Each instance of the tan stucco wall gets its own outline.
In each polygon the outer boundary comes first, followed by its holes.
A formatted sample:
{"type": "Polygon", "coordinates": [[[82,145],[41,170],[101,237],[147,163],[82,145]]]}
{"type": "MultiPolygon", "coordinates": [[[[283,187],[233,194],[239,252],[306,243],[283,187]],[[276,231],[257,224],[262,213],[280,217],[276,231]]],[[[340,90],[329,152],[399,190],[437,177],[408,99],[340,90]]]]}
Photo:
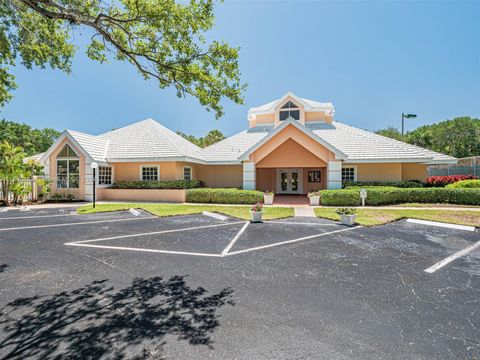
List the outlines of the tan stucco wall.
{"type": "Polygon", "coordinates": [[[70,193],[74,195],[76,199],[80,200],[84,200],[85,190],[85,157],[78,147],[77,147],[66,138],[61,142],[57,148],[53,150],[49,157],[50,167],[50,179],[52,180],[51,187],[51,191],[50,196],[58,192],[66,192],[70,193]],[[62,149],[67,142],[74,151],[78,154],[80,158],[79,165],[79,176],[80,180],[78,189],[57,189],[56,185],[57,173],[57,166],[56,159],[57,155],[62,149]]]}
{"type": "Polygon", "coordinates": [[[122,201],[153,201],[176,202],[185,202],[186,198],[186,190],[181,190],[143,189],[117,189],[97,188],[97,200],[122,201]]]}
{"type": "MultiPolygon", "coordinates": [[[[297,144],[296,149],[301,150],[300,148],[307,149],[307,151],[323,161],[323,163],[309,164],[302,165],[297,162],[301,160],[301,156],[293,154],[295,158],[290,158],[292,161],[288,163],[282,162],[284,164],[278,166],[294,167],[324,166],[329,160],[333,160],[336,156],[334,154],[316,141],[292,125],[289,125],[250,155],[249,160],[258,164],[264,158],[270,154],[281,145],[288,140],[294,140],[297,144]]],[[[263,167],[267,167],[264,164],[263,167]]]]}
{"type": "Polygon", "coordinates": [[[332,117],[330,116],[325,115],[325,113],[323,112],[305,112],[305,123],[319,121],[323,121],[327,123],[332,123],[332,117]]]}
{"type": "Polygon", "coordinates": [[[197,179],[204,181],[207,187],[242,187],[243,183],[243,170],[242,165],[198,165],[198,174],[197,179]]]}
{"type": "Polygon", "coordinates": [[[403,163],[402,166],[402,181],[415,180],[425,181],[427,177],[427,166],[428,165],[424,164],[403,163]]]}
{"type": "Polygon", "coordinates": [[[276,192],[276,169],[272,168],[257,168],[256,171],[256,187],[258,190],[265,191],[272,191],[276,192]]]}
{"type": "Polygon", "coordinates": [[[176,162],[120,162],[118,163],[112,163],[109,165],[113,166],[114,176],[114,181],[136,181],[140,180],[140,167],[150,165],[159,166],[160,170],[160,180],[176,180],[176,162]]]}

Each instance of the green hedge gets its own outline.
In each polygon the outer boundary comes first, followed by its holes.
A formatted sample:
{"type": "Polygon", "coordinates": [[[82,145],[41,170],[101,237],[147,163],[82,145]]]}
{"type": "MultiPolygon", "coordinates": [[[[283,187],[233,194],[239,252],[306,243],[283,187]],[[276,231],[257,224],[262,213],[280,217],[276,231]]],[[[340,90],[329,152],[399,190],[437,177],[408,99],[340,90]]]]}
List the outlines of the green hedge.
{"type": "Polygon", "coordinates": [[[386,182],[372,181],[367,181],[361,182],[362,181],[353,182],[345,182],[343,186],[346,188],[351,187],[370,187],[375,186],[405,188],[420,188],[424,187],[424,183],[420,181],[411,180],[411,181],[386,182]]]}
{"type": "Polygon", "coordinates": [[[196,203],[208,203],[231,204],[254,204],[257,202],[263,202],[263,192],[254,190],[245,190],[229,188],[205,188],[201,189],[193,189],[187,190],[187,202],[196,203]]]}
{"type": "Polygon", "coordinates": [[[200,188],[204,186],[204,182],[197,180],[173,180],[169,181],[119,181],[113,184],[110,188],[117,189],[185,189],[200,188]]]}
{"type": "MultiPolygon", "coordinates": [[[[390,205],[404,203],[442,203],[468,205],[480,205],[480,189],[431,188],[401,188],[384,187],[380,188],[369,188],[367,191],[366,205],[374,206],[381,205],[390,205]]],[[[321,191],[321,205],[330,206],[359,206],[361,203],[359,189],[346,189],[342,190],[325,190],[321,191]]]]}
{"type": "Polygon", "coordinates": [[[480,188],[480,180],[463,180],[448,185],[445,187],[450,188],[480,188]]]}

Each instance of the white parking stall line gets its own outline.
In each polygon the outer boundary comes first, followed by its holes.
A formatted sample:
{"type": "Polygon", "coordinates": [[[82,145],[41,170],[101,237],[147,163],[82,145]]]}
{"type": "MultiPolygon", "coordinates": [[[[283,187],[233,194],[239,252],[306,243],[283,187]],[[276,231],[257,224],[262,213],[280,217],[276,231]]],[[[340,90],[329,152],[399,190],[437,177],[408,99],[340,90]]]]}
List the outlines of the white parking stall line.
{"type": "Polygon", "coordinates": [[[78,216],[78,214],[76,213],[70,213],[68,214],[58,214],[46,215],[42,215],[22,216],[13,216],[11,217],[1,218],[2,222],[4,220],[20,220],[27,219],[44,218],[49,217],[47,218],[53,217],[57,217],[74,216],[78,216]]]}
{"type": "Polygon", "coordinates": [[[102,220],[90,221],[80,222],[66,223],[56,224],[42,225],[28,226],[20,227],[4,228],[0,228],[0,231],[8,231],[17,230],[30,229],[41,228],[56,227],[71,226],[91,224],[102,223],[108,223],[124,221],[131,221],[158,218],[155,216],[145,216],[147,217],[132,218],[120,219],[102,220]]]}
{"type": "MultiPolygon", "coordinates": [[[[120,239],[135,237],[139,237],[144,236],[171,233],[196,230],[201,229],[217,227],[222,227],[240,224],[244,222],[233,222],[231,223],[223,224],[219,224],[200,226],[191,227],[179,229],[174,229],[157,231],[144,233],[139,233],[127,235],[121,235],[103,238],[84,240],[65,243],[65,245],[80,244],[93,242],[120,239]]],[[[130,220],[136,220],[135,218],[130,220]]]]}
{"type": "Polygon", "coordinates": [[[8,211],[8,208],[6,207],[2,207],[1,209],[0,207],[0,212],[4,212],[8,211]]]}
{"type": "Polygon", "coordinates": [[[30,208],[26,206],[22,206],[24,207],[20,208],[20,211],[29,211],[30,209],[30,208]]]}
{"type": "Polygon", "coordinates": [[[130,207],[129,212],[135,216],[139,216],[141,213],[137,210],[133,208],[131,208],[130,207]]]}
{"type": "Polygon", "coordinates": [[[97,245],[77,243],[65,243],[65,245],[70,246],[88,247],[93,248],[120,250],[132,251],[145,252],[162,253],[166,254],[185,255],[195,256],[214,257],[220,257],[220,254],[202,253],[197,253],[177,251],[160,250],[144,248],[137,248],[125,247],[115,246],[97,245]]]}
{"type": "Polygon", "coordinates": [[[267,224],[284,224],[293,225],[312,226],[337,226],[341,224],[339,223],[319,223],[299,222],[279,221],[265,221],[262,223],[267,224]]]}
{"type": "Polygon", "coordinates": [[[460,225],[440,222],[430,221],[415,219],[409,219],[411,218],[407,219],[407,222],[412,223],[434,226],[453,229],[469,231],[475,231],[475,227],[471,226],[460,225]]]}
{"type": "Polygon", "coordinates": [[[456,259],[464,256],[474,250],[478,248],[480,248],[480,240],[472,245],[465,248],[451,255],[430,267],[424,270],[425,272],[429,273],[433,273],[445,266],[456,259]]]}
{"type": "Polygon", "coordinates": [[[283,245],[288,244],[294,243],[307,240],[318,237],[349,231],[363,227],[361,226],[357,226],[355,227],[345,229],[337,230],[325,233],[316,234],[295,239],[280,242],[256,247],[242,250],[234,251],[227,254],[225,255],[228,256],[235,255],[264,249],[283,245]]]}
{"type": "Polygon", "coordinates": [[[208,216],[214,218],[218,220],[225,221],[227,220],[227,217],[223,215],[207,211],[203,211],[202,214],[206,216],[208,216]]]}
{"type": "Polygon", "coordinates": [[[250,222],[247,221],[230,242],[227,246],[222,252],[221,255],[222,257],[228,254],[228,253],[233,246],[243,233],[246,229],[250,223],[250,222]]]}

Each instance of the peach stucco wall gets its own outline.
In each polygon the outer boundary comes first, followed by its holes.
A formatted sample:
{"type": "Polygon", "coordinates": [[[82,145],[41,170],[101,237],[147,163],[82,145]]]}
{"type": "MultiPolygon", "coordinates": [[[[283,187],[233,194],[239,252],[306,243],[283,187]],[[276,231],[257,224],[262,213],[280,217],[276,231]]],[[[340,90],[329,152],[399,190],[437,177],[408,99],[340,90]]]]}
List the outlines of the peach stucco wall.
{"type": "Polygon", "coordinates": [[[319,190],[326,189],[326,184],[327,174],[326,167],[321,168],[317,167],[313,167],[315,168],[304,168],[303,171],[303,192],[306,193],[313,191],[319,190]],[[308,172],[310,171],[321,171],[321,181],[320,183],[312,182],[313,183],[308,182],[308,172]]]}
{"type": "MultiPolygon", "coordinates": [[[[311,191],[320,190],[326,188],[326,176],[327,176],[325,167],[312,167],[310,168],[301,168],[303,175],[303,193],[307,193],[311,191]],[[312,183],[308,182],[308,171],[321,171],[321,183],[312,183]]],[[[257,189],[263,191],[267,191],[267,190],[277,192],[277,168],[257,168],[256,179],[257,189]]],[[[298,169],[299,167],[295,168],[298,169]]]]}
{"type": "Polygon", "coordinates": [[[186,191],[184,190],[141,189],[117,189],[99,188],[97,191],[97,200],[120,201],[150,201],[173,202],[185,202],[186,198],[186,191]]]}
{"type": "Polygon", "coordinates": [[[323,167],[327,165],[327,163],[315,155],[297,142],[291,139],[289,139],[274,149],[269,154],[265,156],[257,163],[257,167],[279,168],[292,167],[323,167]]]}
{"type": "Polygon", "coordinates": [[[242,187],[243,183],[243,170],[242,165],[198,165],[198,179],[204,181],[207,187],[242,187]]]}
{"type": "Polygon", "coordinates": [[[52,180],[51,187],[51,191],[50,196],[58,192],[67,192],[74,195],[77,200],[83,200],[85,195],[85,157],[79,148],[78,148],[66,138],[59,145],[50,155],[49,159],[50,165],[50,179],[52,180]],[[66,143],[68,143],[74,151],[78,154],[80,158],[79,165],[79,176],[80,180],[78,189],[57,189],[57,185],[56,181],[57,177],[57,168],[56,159],[57,155],[63,148],[66,143]]]}
{"type": "Polygon", "coordinates": [[[427,177],[427,166],[426,164],[404,163],[402,165],[402,181],[415,180],[425,181],[427,177]]]}
{"type": "MultiPolygon", "coordinates": [[[[281,145],[288,140],[294,140],[297,144],[297,149],[302,148],[307,150],[325,163],[322,164],[316,164],[312,166],[322,166],[330,160],[334,160],[335,155],[330,151],[313,139],[292,125],[289,125],[266,143],[259,148],[252,154],[250,156],[249,160],[258,163],[281,145]]],[[[295,167],[304,166],[297,162],[301,160],[301,156],[295,156],[292,162],[283,166],[295,167]]],[[[308,167],[313,165],[304,165],[308,167]]]]}
{"type": "Polygon", "coordinates": [[[331,122],[332,124],[332,117],[330,116],[325,115],[325,113],[323,112],[305,112],[305,123],[311,122],[322,121],[323,121],[330,124],[331,122]]]}

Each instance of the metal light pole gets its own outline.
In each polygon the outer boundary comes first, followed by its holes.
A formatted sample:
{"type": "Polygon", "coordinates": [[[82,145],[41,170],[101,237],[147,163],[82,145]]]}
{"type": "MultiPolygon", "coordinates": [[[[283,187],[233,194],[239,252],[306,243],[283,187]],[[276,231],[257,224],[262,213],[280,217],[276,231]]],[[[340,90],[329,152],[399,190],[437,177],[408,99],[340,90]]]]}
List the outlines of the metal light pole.
{"type": "Polygon", "coordinates": [[[92,170],[93,168],[93,208],[95,208],[96,194],[96,169],[98,168],[98,164],[96,162],[92,162],[91,165],[92,170]]]}
{"type": "Polygon", "coordinates": [[[404,119],[407,118],[415,118],[418,116],[415,114],[404,114],[402,111],[402,125],[401,130],[402,142],[404,138],[404,119]]]}

